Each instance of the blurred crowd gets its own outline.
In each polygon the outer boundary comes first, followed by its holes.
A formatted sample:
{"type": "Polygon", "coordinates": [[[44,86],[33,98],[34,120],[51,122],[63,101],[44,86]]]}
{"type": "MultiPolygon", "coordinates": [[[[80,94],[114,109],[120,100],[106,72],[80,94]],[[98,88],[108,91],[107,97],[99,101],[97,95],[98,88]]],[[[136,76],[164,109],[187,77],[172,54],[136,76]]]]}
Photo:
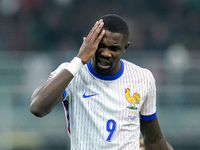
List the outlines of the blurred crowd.
{"type": "Polygon", "coordinates": [[[165,51],[169,46],[177,43],[183,45],[190,50],[198,50],[200,46],[200,0],[124,0],[126,1],[118,0],[40,0],[0,0],[0,50],[23,51],[66,51],[79,48],[82,42],[82,38],[87,35],[94,22],[101,16],[108,13],[112,13],[119,14],[127,20],[130,27],[130,32],[131,48],[136,50],[149,51],[165,51]]]}

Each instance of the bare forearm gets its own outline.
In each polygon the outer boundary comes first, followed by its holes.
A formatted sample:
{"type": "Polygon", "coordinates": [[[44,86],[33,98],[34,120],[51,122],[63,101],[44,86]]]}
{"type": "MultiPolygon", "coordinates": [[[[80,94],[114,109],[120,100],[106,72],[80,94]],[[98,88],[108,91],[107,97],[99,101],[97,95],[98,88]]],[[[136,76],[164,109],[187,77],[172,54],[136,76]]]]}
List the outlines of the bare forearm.
{"type": "Polygon", "coordinates": [[[74,75],[78,72],[81,67],[88,62],[89,62],[96,52],[97,49],[100,41],[101,41],[105,33],[105,30],[102,30],[103,26],[104,25],[103,20],[98,20],[95,24],[88,35],[88,36],[83,38],[83,42],[78,53],[77,58],[73,59],[67,67],[63,70],[55,77],[50,81],[49,81],[41,87],[35,90],[35,91],[32,96],[32,102],[30,107],[30,111],[37,116],[41,117],[49,113],[55,105],[61,101],[62,101],[62,94],[65,89],[72,79],[74,75]]]}
{"type": "Polygon", "coordinates": [[[158,139],[160,140],[156,140],[155,142],[150,142],[146,140],[144,140],[146,150],[172,150],[170,149],[169,149],[167,144],[165,140],[163,139],[158,139]]]}
{"type": "Polygon", "coordinates": [[[167,147],[166,145],[158,146],[146,146],[145,144],[145,149],[148,150],[173,150],[172,146],[171,146],[167,144],[167,147]]]}
{"type": "Polygon", "coordinates": [[[66,70],[64,70],[54,78],[51,80],[47,82],[41,87],[35,90],[31,97],[32,103],[31,101],[30,111],[37,116],[41,117],[47,114],[51,111],[54,106],[62,100],[62,94],[65,89],[73,77],[71,73],[70,73],[66,70]]]}
{"type": "Polygon", "coordinates": [[[169,148],[170,146],[165,139],[163,135],[158,122],[157,117],[156,118],[150,121],[145,121],[141,120],[141,131],[143,135],[144,141],[145,146],[146,150],[172,150],[169,148]]]}

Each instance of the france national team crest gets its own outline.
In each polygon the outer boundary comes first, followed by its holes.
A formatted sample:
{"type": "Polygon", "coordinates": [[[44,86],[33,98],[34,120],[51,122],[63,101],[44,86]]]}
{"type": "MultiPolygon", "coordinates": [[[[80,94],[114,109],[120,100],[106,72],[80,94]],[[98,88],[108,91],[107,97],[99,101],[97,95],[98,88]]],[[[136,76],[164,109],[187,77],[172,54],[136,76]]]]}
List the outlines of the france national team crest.
{"type": "Polygon", "coordinates": [[[139,104],[140,100],[140,94],[136,92],[131,96],[130,92],[130,88],[126,88],[125,91],[125,95],[127,100],[130,104],[131,105],[126,108],[137,110],[135,109],[137,109],[136,104],[139,104]]]}
{"type": "Polygon", "coordinates": [[[125,95],[126,99],[130,104],[130,105],[126,107],[129,109],[129,114],[127,120],[129,121],[133,121],[136,117],[135,115],[136,113],[137,108],[138,110],[137,105],[138,103],[139,105],[140,101],[140,94],[136,92],[131,95],[131,91],[130,86],[131,88],[130,84],[128,89],[127,87],[125,90],[125,95]]]}

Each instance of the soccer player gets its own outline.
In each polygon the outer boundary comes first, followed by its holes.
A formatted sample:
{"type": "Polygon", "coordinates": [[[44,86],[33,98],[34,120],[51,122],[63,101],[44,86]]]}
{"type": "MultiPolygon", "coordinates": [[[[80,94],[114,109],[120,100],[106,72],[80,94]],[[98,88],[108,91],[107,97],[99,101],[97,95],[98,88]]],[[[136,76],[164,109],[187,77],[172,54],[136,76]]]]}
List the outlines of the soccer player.
{"type": "Polygon", "coordinates": [[[126,51],[130,43],[128,42],[129,30],[126,22],[120,16],[113,14],[102,16],[95,24],[87,36],[83,38],[83,42],[77,55],[70,63],[62,63],[56,70],[51,73],[48,81],[43,85],[37,88],[33,93],[31,99],[30,111],[39,118],[49,114],[56,104],[62,102],[65,110],[69,136],[71,140],[71,150],[102,150],[106,149],[113,150],[139,150],[139,145],[140,131],[142,132],[146,149],[149,150],[168,150],[167,143],[162,133],[158,122],[156,110],[156,90],[154,77],[151,72],[121,58],[126,51]]]}

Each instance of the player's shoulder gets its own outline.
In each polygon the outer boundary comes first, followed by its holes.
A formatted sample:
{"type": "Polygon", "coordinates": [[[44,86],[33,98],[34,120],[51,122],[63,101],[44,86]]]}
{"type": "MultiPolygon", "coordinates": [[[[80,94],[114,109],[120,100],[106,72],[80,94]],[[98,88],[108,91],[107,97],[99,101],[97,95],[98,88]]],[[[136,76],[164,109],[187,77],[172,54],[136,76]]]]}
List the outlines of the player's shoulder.
{"type": "Polygon", "coordinates": [[[148,69],[135,64],[129,61],[123,59],[122,62],[123,60],[125,70],[129,71],[132,70],[132,72],[143,73],[141,74],[148,76],[146,77],[154,78],[152,72],[148,69]]]}
{"type": "MultiPolygon", "coordinates": [[[[64,62],[60,64],[52,73],[57,74],[58,74],[63,70],[69,65],[69,62],[64,62]]],[[[85,64],[84,67],[82,68],[85,68],[85,64]]],[[[81,68],[81,70],[82,70],[82,69],[81,68]]]]}
{"type": "Polygon", "coordinates": [[[57,74],[65,68],[66,68],[69,63],[68,62],[64,62],[60,64],[56,69],[55,71],[54,69],[55,74],[56,72],[57,74]]]}
{"type": "Polygon", "coordinates": [[[124,64],[124,67],[126,67],[126,69],[132,69],[139,70],[147,72],[151,72],[149,69],[142,67],[131,62],[123,59],[122,60],[124,64]]]}

